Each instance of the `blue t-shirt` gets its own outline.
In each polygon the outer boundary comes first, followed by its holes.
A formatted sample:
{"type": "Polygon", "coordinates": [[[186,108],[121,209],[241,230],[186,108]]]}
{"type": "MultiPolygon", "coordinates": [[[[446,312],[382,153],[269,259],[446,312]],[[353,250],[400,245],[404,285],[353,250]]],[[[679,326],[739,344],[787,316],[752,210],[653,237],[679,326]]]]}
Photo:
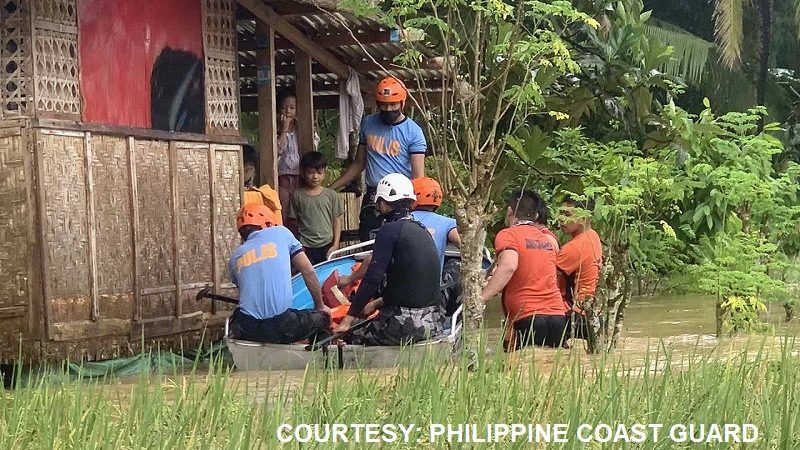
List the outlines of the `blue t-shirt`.
{"type": "Polygon", "coordinates": [[[433,238],[436,245],[437,250],[441,265],[443,268],[448,239],[448,235],[451,230],[458,227],[455,219],[437,214],[433,212],[418,210],[411,212],[414,219],[423,224],[433,238]]]}
{"type": "Polygon", "coordinates": [[[398,124],[387,125],[380,118],[379,113],[364,117],[361,124],[359,143],[367,146],[366,185],[374,188],[384,176],[393,173],[399,173],[411,178],[411,172],[410,155],[415,154],[425,154],[427,149],[426,142],[422,129],[412,120],[408,117],[398,124]]]}
{"type": "Polygon", "coordinates": [[[274,226],[252,233],[244,244],[234,250],[229,264],[230,278],[239,290],[239,306],[244,313],[257,319],[266,319],[277,316],[289,309],[292,303],[291,274],[291,258],[302,250],[302,246],[287,228],[280,226],[274,226]]]}

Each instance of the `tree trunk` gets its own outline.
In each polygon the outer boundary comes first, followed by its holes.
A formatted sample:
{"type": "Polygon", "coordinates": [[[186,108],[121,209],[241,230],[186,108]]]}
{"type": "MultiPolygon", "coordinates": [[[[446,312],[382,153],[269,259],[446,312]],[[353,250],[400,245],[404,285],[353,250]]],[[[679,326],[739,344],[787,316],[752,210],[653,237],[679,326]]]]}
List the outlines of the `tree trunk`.
{"type": "Polygon", "coordinates": [[[791,302],[787,302],[783,304],[785,311],[785,321],[790,323],[793,319],[794,315],[794,304],[791,302]]]}
{"type": "Polygon", "coordinates": [[[602,303],[595,297],[591,297],[584,300],[581,306],[586,315],[587,333],[586,339],[587,343],[587,352],[592,354],[601,353],[607,348],[605,337],[601,321],[602,315],[601,307],[602,303]]]}
{"type": "MultiPolygon", "coordinates": [[[[769,64],[771,41],[772,33],[771,0],[759,0],[758,5],[761,18],[761,49],[759,57],[759,71],[756,94],[757,96],[757,104],[761,106],[765,106],[765,101],[767,81],[769,74],[769,64]]],[[[759,119],[758,128],[759,133],[763,130],[764,121],[763,117],[759,119]]]]}
{"type": "Polygon", "coordinates": [[[479,211],[475,204],[483,204],[479,202],[470,202],[470,204],[457,207],[455,213],[461,236],[461,273],[463,289],[462,300],[464,307],[464,348],[471,362],[475,362],[479,351],[482,347],[481,342],[483,320],[485,307],[480,297],[483,286],[484,276],[482,269],[483,251],[486,235],[485,224],[486,226],[485,212],[479,211]]]}
{"type": "Polygon", "coordinates": [[[611,308],[621,291],[621,287],[616,281],[613,275],[615,271],[614,266],[614,261],[610,256],[610,248],[604,247],[603,252],[605,256],[603,260],[596,294],[597,300],[602,309],[603,320],[601,333],[606,337],[610,336],[609,324],[612,316],[611,312],[611,308]]]}
{"type": "Polygon", "coordinates": [[[724,331],[724,317],[723,298],[718,295],[716,301],[715,313],[716,317],[716,336],[718,339],[723,337],[724,331]]]}
{"type": "Polygon", "coordinates": [[[606,256],[601,272],[601,281],[598,293],[598,299],[605,309],[603,332],[605,336],[606,348],[608,352],[617,346],[623,323],[625,310],[631,295],[631,283],[629,271],[628,250],[626,245],[616,245],[605,249],[606,256]]]}

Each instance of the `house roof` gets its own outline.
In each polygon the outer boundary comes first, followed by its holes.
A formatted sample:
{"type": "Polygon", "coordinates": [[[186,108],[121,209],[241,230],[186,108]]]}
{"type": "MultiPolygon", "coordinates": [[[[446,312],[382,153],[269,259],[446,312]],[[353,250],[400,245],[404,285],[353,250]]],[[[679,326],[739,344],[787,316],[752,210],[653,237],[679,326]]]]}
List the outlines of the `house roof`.
{"type": "MultiPolygon", "coordinates": [[[[336,9],[336,2],[329,0],[261,1],[319,46],[361,74],[365,80],[376,81],[390,74],[404,81],[411,92],[423,90],[428,92],[441,90],[441,69],[432,68],[417,72],[393,63],[394,59],[404,50],[399,41],[401,31],[389,28],[375,20],[361,18],[347,12],[336,9]]],[[[243,111],[257,111],[255,16],[240,5],[237,11],[237,24],[240,90],[243,111]]],[[[339,81],[337,75],[316,61],[312,66],[312,80],[316,108],[334,108],[338,106],[339,81]]],[[[276,33],[275,44],[275,69],[277,88],[293,86],[295,68],[294,61],[295,45],[276,33]]]]}

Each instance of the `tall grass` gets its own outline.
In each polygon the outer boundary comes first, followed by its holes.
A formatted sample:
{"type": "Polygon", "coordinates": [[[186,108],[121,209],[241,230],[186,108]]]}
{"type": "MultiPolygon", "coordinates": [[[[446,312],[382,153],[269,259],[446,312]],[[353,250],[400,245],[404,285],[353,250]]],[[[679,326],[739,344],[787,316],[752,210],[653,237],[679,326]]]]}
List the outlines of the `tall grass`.
{"type": "MultiPolygon", "coordinates": [[[[276,437],[276,427],[283,423],[413,423],[427,427],[428,423],[606,423],[754,423],[760,428],[759,441],[741,448],[800,449],[800,364],[791,344],[785,344],[777,353],[759,346],[724,359],[712,354],[682,356],[678,362],[667,349],[654,350],[634,365],[611,357],[587,365],[577,352],[556,356],[546,371],[531,362],[531,353],[522,353],[511,363],[500,354],[480,359],[478,370],[467,371],[463,363],[436,365],[426,361],[412,368],[383,372],[310,370],[295,379],[279,373],[262,374],[256,385],[215,364],[206,375],[144,375],[128,386],[112,382],[72,382],[58,386],[42,381],[0,393],[0,449],[137,449],[362,448],[368,445],[351,443],[281,444],[276,437]]],[[[638,444],[610,443],[583,443],[571,438],[566,444],[549,444],[547,448],[661,448],[737,448],[735,444],[679,444],[666,439],[638,444]]],[[[532,448],[528,442],[485,444],[429,443],[421,433],[422,442],[372,445],[386,448],[532,448]]]]}

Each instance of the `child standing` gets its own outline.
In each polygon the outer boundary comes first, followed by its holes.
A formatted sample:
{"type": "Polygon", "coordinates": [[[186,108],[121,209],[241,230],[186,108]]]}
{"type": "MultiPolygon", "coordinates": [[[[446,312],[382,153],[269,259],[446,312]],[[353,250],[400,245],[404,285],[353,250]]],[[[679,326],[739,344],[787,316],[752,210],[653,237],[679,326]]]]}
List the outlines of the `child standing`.
{"type": "Polygon", "coordinates": [[[323,154],[315,151],[307,153],[301,158],[300,163],[302,185],[292,194],[288,209],[288,218],[296,222],[299,238],[311,262],[315,265],[326,260],[329,253],[339,248],[343,209],[336,192],[322,186],[327,166],[327,161],[323,154]]]}
{"type": "MultiPolygon", "coordinates": [[[[282,91],[278,96],[277,108],[279,115],[277,122],[277,152],[279,156],[277,164],[278,174],[278,189],[280,202],[284,208],[284,223],[288,217],[286,205],[290,203],[293,192],[298,188],[302,174],[299,165],[301,154],[299,143],[297,116],[297,99],[293,91],[282,91]]],[[[314,150],[318,149],[319,139],[318,135],[314,133],[313,140],[314,150]]]]}

